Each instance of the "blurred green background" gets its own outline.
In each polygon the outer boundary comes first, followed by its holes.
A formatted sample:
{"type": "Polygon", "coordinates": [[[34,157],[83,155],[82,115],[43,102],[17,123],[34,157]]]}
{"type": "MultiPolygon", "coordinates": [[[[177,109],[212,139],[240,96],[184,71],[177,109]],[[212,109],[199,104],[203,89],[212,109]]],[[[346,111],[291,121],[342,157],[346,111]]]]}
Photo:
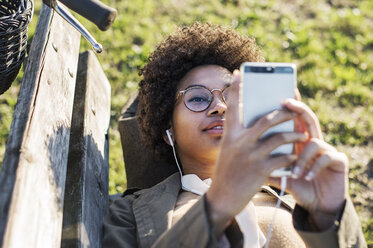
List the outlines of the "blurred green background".
{"type": "MultiPolygon", "coordinates": [[[[111,111],[109,188],[111,194],[122,192],[127,188],[117,119],[130,94],[136,90],[139,81],[138,70],[146,61],[148,55],[165,36],[174,31],[177,25],[186,25],[198,21],[231,26],[244,34],[255,37],[264,52],[267,62],[292,62],[298,65],[298,84],[304,100],[316,113],[319,117],[326,140],[348,155],[351,161],[350,178],[350,192],[360,217],[368,244],[373,247],[373,154],[373,31],[373,0],[321,0],[307,1],[285,0],[281,1],[267,0],[258,1],[250,0],[207,0],[203,1],[193,0],[151,0],[113,1],[105,0],[104,2],[118,10],[118,16],[112,28],[105,32],[99,31],[94,25],[79,17],[78,18],[103,46],[105,50],[98,57],[112,87],[111,111]]],[[[21,71],[13,85],[6,93],[0,96],[0,165],[3,161],[6,141],[8,136],[23,72],[21,71]]],[[[29,26],[29,38],[31,42],[42,0],[37,0],[33,21],[29,26]]],[[[82,39],[81,50],[91,49],[89,43],[82,39]]]]}

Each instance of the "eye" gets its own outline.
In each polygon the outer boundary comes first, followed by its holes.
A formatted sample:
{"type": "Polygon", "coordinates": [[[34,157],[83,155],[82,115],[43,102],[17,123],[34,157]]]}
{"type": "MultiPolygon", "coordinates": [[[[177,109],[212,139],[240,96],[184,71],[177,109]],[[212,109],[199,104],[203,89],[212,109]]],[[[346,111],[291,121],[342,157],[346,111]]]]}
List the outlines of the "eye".
{"type": "Polygon", "coordinates": [[[193,96],[195,97],[190,97],[192,98],[188,99],[188,102],[193,103],[193,102],[195,103],[208,102],[208,98],[201,96],[193,96]]]}
{"type": "Polygon", "coordinates": [[[195,88],[188,90],[185,95],[185,101],[190,104],[198,104],[209,103],[209,102],[211,99],[211,94],[207,89],[203,88],[195,88]]]}

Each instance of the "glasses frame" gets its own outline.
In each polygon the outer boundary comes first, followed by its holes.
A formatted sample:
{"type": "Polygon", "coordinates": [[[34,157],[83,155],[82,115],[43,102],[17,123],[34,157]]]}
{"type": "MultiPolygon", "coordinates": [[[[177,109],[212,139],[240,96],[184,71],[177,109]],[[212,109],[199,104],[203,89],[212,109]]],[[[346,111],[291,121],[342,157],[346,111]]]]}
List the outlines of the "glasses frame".
{"type": "Polygon", "coordinates": [[[211,89],[211,90],[206,87],[202,85],[194,85],[189,87],[184,90],[179,91],[176,98],[176,103],[179,99],[181,95],[182,96],[183,102],[186,108],[191,111],[194,112],[202,112],[209,108],[214,99],[214,95],[213,92],[215,91],[219,91],[221,96],[222,101],[226,104],[227,104],[223,94],[224,90],[225,90],[231,86],[231,84],[227,84],[221,89],[216,89],[218,88],[211,89]],[[202,88],[208,90],[212,96],[210,101],[206,108],[205,108],[202,110],[198,111],[190,109],[185,102],[185,98],[184,97],[187,92],[193,89],[195,89],[202,88]]]}

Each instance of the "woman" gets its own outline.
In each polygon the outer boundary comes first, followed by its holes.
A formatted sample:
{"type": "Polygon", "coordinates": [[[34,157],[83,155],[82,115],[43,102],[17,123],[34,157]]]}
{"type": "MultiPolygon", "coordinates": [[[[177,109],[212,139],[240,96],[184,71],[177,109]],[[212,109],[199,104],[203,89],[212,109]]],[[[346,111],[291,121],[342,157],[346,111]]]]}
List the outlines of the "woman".
{"type": "Polygon", "coordinates": [[[113,204],[104,225],[104,246],[112,247],[262,247],[270,241],[270,247],[301,247],[307,245],[313,247],[366,247],[359,222],[348,194],[348,161],[345,155],[323,141],[317,116],[301,101],[289,100],[284,103],[284,110],[272,112],[262,117],[251,128],[244,128],[239,118],[239,73],[236,69],[245,61],[265,61],[253,39],[242,36],[232,30],[206,24],[195,23],[191,26],[182,28],[162,42],[149,58],[148,62],[140,72],[144,79],[140,83],[138,121],[144,140],[162,158],[182,168],[182,180],[178,172],[152,188],[134,192],[128,192],[113,204]],[[273,170],[295,164],[292,178],[288,179],[287,191],[294,197],[296,204],[294,209],[291,203],[285,201],[278,212],[278,217],[274,223],[273,239],[266,240],[265,234],[271,223],[278,195],[264,184],[280,187],[280,179],[268,177],[273,170]],[[265,140],[258,139],[269,127],[295,118],[298,131],[290,133],[279,133],[265,140]],[[270,151],[285,143],[296,143],[296,154],[276,156],[270,156],[270,151]],[[200,99],[201,90],[207,98],[200,99]]]}

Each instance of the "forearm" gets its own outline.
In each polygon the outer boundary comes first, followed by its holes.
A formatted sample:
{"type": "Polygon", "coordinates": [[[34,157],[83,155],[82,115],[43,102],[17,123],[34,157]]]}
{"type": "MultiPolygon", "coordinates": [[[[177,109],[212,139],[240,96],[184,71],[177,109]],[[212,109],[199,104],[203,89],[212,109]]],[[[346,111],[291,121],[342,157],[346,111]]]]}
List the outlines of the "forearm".
{"type": "Polygon", "coordinates": [[[224,206],[217,206],[212,200],[209,196],[208,192],[205,196],[206,211],[210,225],[214,226],[214,233],[215,237],[221,237],[224,232],[225,229],[231,224],[233,217],[233,216],[224,211],[224,206]]]}
{"type": "MultiPolygon", "coordinates": [[[[364,238],[359,220],[350,198],[348,197],[345,202],[339,213],[335,215],[332,225],[325,229],[320,230],[319,225],[307,211],[299,206],[296,207],[293,213],[293,223],[295,228],[308,246],[309,247],[323,247],[327,248],[334,247],[366,247],[366,243],[364,238]]],[[[324,224],[330,224],[330,216],[329,216],[324,224]]]]}

